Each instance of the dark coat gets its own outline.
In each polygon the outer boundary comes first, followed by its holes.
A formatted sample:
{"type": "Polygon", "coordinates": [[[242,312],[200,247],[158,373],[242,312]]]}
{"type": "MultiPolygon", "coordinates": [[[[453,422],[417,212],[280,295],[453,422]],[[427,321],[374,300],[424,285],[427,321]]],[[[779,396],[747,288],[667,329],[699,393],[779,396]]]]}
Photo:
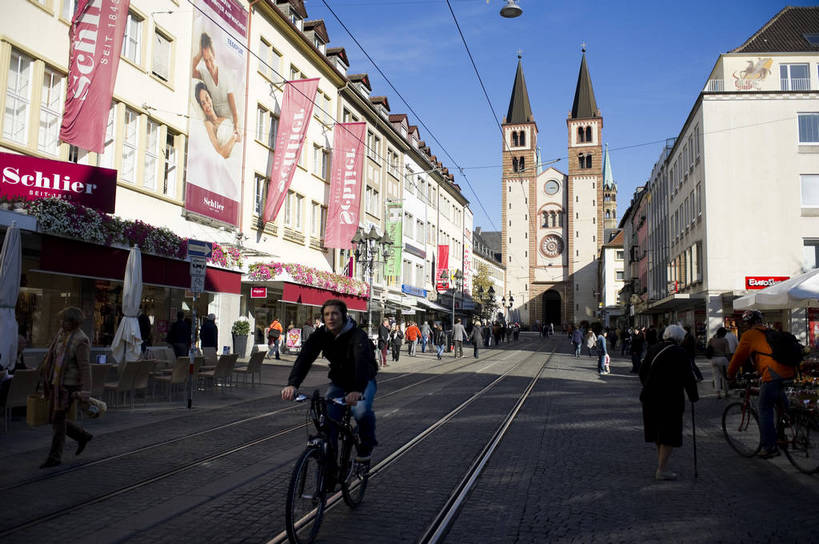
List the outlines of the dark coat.
{"type": "Polygon", "coordinates": [[[386,325],[381,324],[378,329],[378,342],[377,346],[379,350],[380,350],[387,346],[390,340],[390,331],[389,327],[385,326],[386,325]]]}
{"type": "Polygon", "coordinates": [[[358,326],[350,317],[341,333],[337,337],[325,327],[318,328],[302,346],[288,379],[288,385],[299,387],[306,376],[312,364],[322,351],[329,363],[329,380],[347,392],[355,391],[363,392],[368,382],[376,377],[378,369],[372,345],[365,331],[358,326]]]}
{"type": "Polygon", "coordinates": [[[692,372],[689,357],[685,350],[671,342],[665,341],[654,345],[649,350],[640,368],[640,377],[643,387],[640,398],[643,404],[644,429],[646,442],[654,442],[679,447],[682,442],[682,418],[685,408],[685,392],[693,403],[699,399],[695,377],[692,372]]]}
{"type": "Polygon", "coordinates": [[[482,331],[482,327],[478,326],[474,326],[471,333],[469,337],[469,341],[474,344],[478,345],[482,344],[483,340],[482,331]]]}
{"type": "Polygon", "coordinates": [[[302,328],[301,341],[303,345],[315,331],[315,328],[309,324],[305,324],[302,328]]]}
{"type": "Polygon", "coordinates": [[[207,347],[218,348],[218,329],[214,321],[206,318],[202,325],[200,334],[201,340],[201,344],[203,348],[207,347]]]}
{"type": "Polygon", "coordinates": [[[434,344],[439,345],[446,345],[446,336],[444,331],[440,328],[433,329],[434,344]]]}
{"type": "Polygon", "coordinates": [[[390,335],[392,347],[395,349],[399,349],[403,342],[404,334],[399,330],[391,331],[390,335]]]}

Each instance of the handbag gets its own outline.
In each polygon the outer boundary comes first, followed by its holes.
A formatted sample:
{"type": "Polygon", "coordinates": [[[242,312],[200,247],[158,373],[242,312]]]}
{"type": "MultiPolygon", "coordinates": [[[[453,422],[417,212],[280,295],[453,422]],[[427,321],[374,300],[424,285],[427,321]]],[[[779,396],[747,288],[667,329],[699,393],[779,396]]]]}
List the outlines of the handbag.
{"type": "Polygon", "coordinates": [[[87,402],[80,402],[80,408],[85,416],[90,419],[95,419],[100,417],[107,412],[107,403],[93,397],[89,397],[87,402]]]}
{"type": "Polygon", "coordinates": [[[26,421],[29,426],[35,427],[44,425],[48,423],[49,415],[49,401],[39,393],[28,394],[26,406],[27,408],[26,417],[26,421]]]}

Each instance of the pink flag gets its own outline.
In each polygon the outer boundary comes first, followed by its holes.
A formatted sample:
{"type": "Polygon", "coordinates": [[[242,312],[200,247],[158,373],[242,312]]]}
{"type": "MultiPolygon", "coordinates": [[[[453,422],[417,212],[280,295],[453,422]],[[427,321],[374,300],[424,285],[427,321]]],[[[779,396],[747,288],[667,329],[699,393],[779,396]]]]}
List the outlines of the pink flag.
{"type": "Polygon", "coordinates": [[[77,0],[70,31],[70,48],[68,85],[60,135],[61,141],[102,154],[104,148],[104,139],[126,24],[130,0],[77,0]]]}
{"type": "Polygon", "coordinates": [[[334,148],[328,211],[328,218],[334,218],[327,221],[324,247],[333,248],[352,249],[351,240],[359,224],[360,192],[364,151],[364,140],[366,133],[366,123],[341,123],[334,126],[334,148]]]}
{"type": "Polygon", "coordinates": [[[271,168],[268,192],[263,218],[265,223],[275,219],[285,199],[302,150],[304,140],[311,117],[319,78],[286,82],[280,117],[279,125],[273,162],[271,168]]]}
{"type": "Polygon", "coordinates": [[[449,288],[448,264],[449,250],[449,245],[438,245],[437,265],[436,274],[436,291],[442,291],[449,288]]]}

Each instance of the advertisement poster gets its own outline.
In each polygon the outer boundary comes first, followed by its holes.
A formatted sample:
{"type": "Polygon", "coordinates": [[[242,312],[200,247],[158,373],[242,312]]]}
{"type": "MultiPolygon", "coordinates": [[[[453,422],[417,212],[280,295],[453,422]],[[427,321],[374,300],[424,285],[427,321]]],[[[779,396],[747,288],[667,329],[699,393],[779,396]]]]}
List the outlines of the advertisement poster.
{"type": "Polygon", "coordinates": [[[468,293],[472,293],[472,279],[471,272],[472,268],[471,264],[472,256],[472,234],[469,228],[464,228],[463,245],[463,264],[462,268],[463,272],[463,292],[468,293]]]}
{"type": "Polygon", "coordinates": [[[449,289],[449,276],[448,272],[449,262],[449,245],[438,245],[438,249],[436,273],[436,290],[440,292],[449,289]]]}
{"type": "Polygon", "coordinates": [[[402,236],[403,224],[403,209],[402,202],[398,202],[388,201],[386,205],[387,215],[386,230],[394,244],[390,258],[385,265],[385,276],[401,277],[402,273],[402,260],[403,240],[402,236]]]}
{"type": "Polygon", "coordinates": [[[337,218],[337,220],[327,222],[324,246],[329,248],[352,249],[351,241],[359,224],[359,209],[364,149],[364,139],[366,135],[366,123],[340,123],[335,125],[333,139],[334,143],[328,211],[328,218],[337,218]]]}
{"type": "Polygon", "coordinates": [[[289,349],[300,349],[301,345],[301,338],[302,330],[298,328],[293,328],[288,330],[286,334],[286,347],[289,349]]]}
{"type": "Polygon", "coordinates": [[[819,349],[819,309],[815,308],[807,308],[808,316],[808,332],[810,345],[813,350],[819,349]]]}
{"type": "Polygon", "coordinates": [[[186,210],[233,225],[238,225],[239,219],[242,156],[245,139],[243,126],[245,98],[245,80],[247,56],[243,45],[247,40],[247,11],[235,0],[193,0],[193,33],[191,57],[191,77],[189,101],[190,128],[189,132],[187,166],[186,210]]]}

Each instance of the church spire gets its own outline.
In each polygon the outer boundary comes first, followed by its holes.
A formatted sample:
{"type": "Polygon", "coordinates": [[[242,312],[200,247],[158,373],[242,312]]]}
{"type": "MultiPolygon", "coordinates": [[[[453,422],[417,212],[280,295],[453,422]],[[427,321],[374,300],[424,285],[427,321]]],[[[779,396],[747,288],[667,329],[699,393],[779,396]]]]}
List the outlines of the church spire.
{"type": "Polygon", "coordinates": [[[604,156],[603,161],[603,176],[604,188],[609,189],[614,188],[614,182],[608,149],[608,144],[606,144],[604,156]]]}
{"type": "Polygon", "coordinates": [[[584,48],[571,114],[571,119],[578,119],[600,117],[600,113],[597,108],[591,81],[586,62],[585,52],[584,48]]]}
{"type": "Polygon", "coordinates": [[[534,122],[526,85],[523,73],[521,57],[522,56],[518,55],[519,60],[513,88],[505,123],[510,124],[516,124],[534,122]]]}

